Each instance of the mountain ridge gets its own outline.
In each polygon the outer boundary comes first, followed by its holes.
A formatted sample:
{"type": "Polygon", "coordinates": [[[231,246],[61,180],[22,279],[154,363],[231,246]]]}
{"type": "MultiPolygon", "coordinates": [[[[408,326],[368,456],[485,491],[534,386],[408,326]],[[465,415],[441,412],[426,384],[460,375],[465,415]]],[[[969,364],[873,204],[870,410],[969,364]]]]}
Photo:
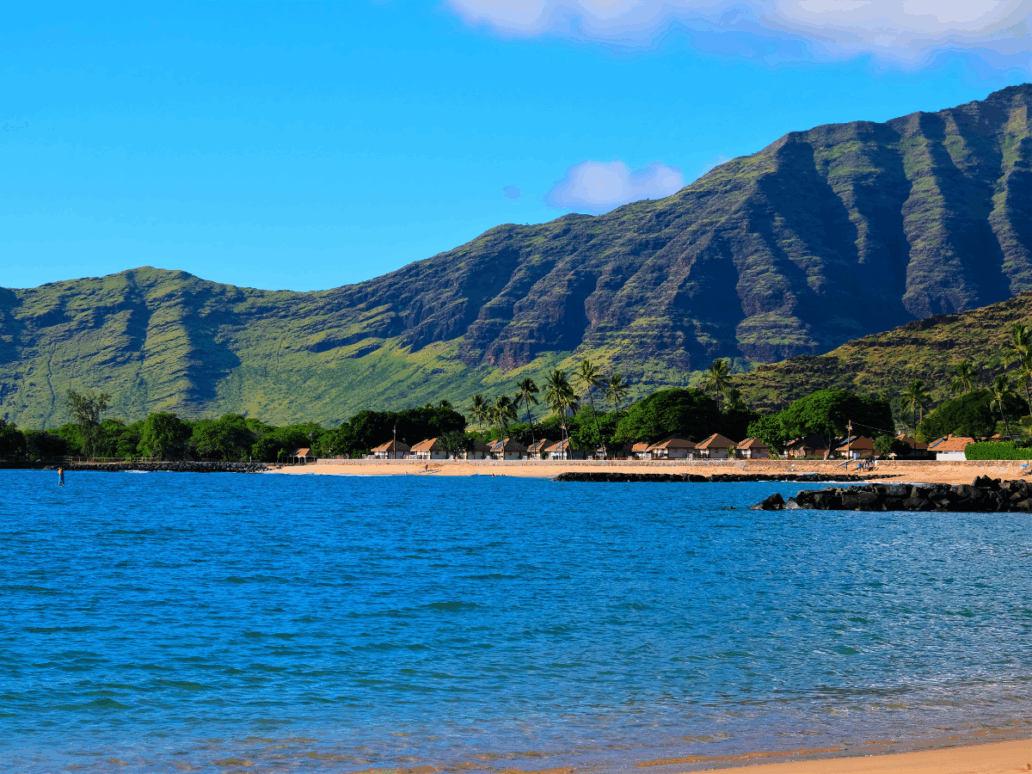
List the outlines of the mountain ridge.
{"type": "Polygon", "coordinates": [[[1032,288],[1032,86],[1027,84],[936,113],[916,113],[882,123],[856,121],[788,133],[757,153],[730,160],[665,200],[635,202],[600,216],[567,215],[542,225],[499,225],[466,244],[355,285],[307,293],[261,290],[207,282],[182,272],[142,268],[103,277],[0,292],[0,416],[34,424],[56,422],[64,388],[112,391],[118,411],[129,418],[159,407],[191,416],[224,411],[254,412],[271,421],[316,420],[333,423],[363,407],[394,408],[444,397],[462,402],[475,391],[510,391],[515,380],[590,357],[607,370],[619,370],[641,390],[690,383],[713,358],[730,357],[742,366],[828,352],[845,342],[934,314],[953,313],[990,304],[1032,288]]]}

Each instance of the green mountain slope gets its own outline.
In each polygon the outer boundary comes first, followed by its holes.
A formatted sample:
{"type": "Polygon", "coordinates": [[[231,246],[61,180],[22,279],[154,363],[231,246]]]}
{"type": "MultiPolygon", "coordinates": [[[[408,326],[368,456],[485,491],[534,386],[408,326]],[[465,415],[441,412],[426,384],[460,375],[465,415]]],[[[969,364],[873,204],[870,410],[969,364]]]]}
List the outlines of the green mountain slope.
{"type": "Polygon", "coordinates": [[[1012,325],[1022,323],[1032,326],[1032,292],[1026,292],[1013,299],[962,313],[929,317],[891,330],[852,341],[822,356],[800,356],[780,363],[760,366],[752,372],[734,377],[735,386],[741,388],[748,401],[759,408],[779,408],[810,393],[816,386],[849,390],[863,394],[878,394],[897,399],[914,379],[923,380],[937,402],[952,396],[951,387],[954,367],[962,361],[969,361],[978,373],[981,385],[988,386],[997,374],[1004,372],[1003,345],[1010,339],[1012,325]]]}
{"type": "Polygon", "coordinates": [[[791,133],[757,154],[728,162],[666,200],[638,202],[599,217],[569,216],[538,226],[503,225],[460,247],[367,282],[316,293],[267,292],[210,283],[179,272],[140,269],[106,277],[0,292],[0,415],[30,426],[63,420],[60,398],[67,387],[106,389],[115,396],[115,413],[134,418],[161,407],[190,416],[242,410],[279,423],[306,418],[333,423],[361,408],[403,407],[445,397],[462,402],[475,391],[510,391],[516,379],[591,356],[606,369],[618,369],[640,389],[685,383],[717,356],[755,363],[829,351],[849,340],[929,315],[967,310],[1032,289],[1032,85],[998,91],[986,100],[935,113],[919,113],[884,123],[856,122],[791,133]]]}

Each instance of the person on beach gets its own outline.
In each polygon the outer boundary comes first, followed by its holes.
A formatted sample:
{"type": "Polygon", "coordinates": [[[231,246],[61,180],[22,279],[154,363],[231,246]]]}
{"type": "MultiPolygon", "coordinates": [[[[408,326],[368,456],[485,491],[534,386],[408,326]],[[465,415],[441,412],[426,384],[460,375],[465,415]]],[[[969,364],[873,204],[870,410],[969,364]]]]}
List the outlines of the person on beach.
{"type": "Polygon", "coordinates": [[[58,467],[59,482],[59,486],[64,486],[65,484],[64,472],[63,467],[58,467]]]}

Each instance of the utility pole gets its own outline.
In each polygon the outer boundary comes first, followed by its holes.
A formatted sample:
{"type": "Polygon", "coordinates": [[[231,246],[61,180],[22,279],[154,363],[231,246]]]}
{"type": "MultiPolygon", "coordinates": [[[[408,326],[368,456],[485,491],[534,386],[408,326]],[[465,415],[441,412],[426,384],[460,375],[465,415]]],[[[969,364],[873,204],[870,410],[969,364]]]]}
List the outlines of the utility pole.
{"type": "Polygon", "coordinates": [[[847,460],[852,459],[851,452],[852,430],[852,423],[850,419],[847,423],[847,460]]]}
{"type": "Polygon", "coordinates": [[[393,440],[391,452],[393,459],[397,459],[396,454],[397,456],[396,441],[396,422],[393,427],[393,440]]]}

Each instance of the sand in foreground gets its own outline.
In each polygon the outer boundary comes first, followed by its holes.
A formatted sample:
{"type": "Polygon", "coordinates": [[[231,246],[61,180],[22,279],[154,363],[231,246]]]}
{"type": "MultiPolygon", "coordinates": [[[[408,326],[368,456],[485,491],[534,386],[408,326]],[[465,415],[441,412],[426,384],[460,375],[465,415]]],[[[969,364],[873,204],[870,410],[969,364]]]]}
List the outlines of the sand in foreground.
{"type": "MultiPolygon", "coordinates": [[[[613,461],[588,461],[584,462],[536,461],[511,462],[487,461],[419,461],[323,460],[316,464],[289,466],[273,469],[272,473],[298,475],[413,475],[436,477],[467,476],[503,476],[541,478],[553,478],[563,472],[602,472],[670,475],[687,474],[709,476],[723,474],[757,474],[770,476],[813,473],[836,475],[857,472],[853,462],[845,469],[840,461],[798,461],[762,460],[709,464],[680,462],[660,463],[613,461]]],[[[888,481],[958,484],[971,484],[976,477],[985,475],[1006,480],[1022,478],[1026,472],[1017,461],[976,462],[972,461],[931,462],[883,461],[866,475],[885,476],[888,481]]]]}
{"type": "Polygon", "coordinates": [[[979,745],[955,747],[926,751],[847,758],[835,758],[807,761],[776,763],[763,763],[730,769],[755,774],[987,774],[997,774],[1032,771],[1032,740],[1018,740],[979,745]]]}

